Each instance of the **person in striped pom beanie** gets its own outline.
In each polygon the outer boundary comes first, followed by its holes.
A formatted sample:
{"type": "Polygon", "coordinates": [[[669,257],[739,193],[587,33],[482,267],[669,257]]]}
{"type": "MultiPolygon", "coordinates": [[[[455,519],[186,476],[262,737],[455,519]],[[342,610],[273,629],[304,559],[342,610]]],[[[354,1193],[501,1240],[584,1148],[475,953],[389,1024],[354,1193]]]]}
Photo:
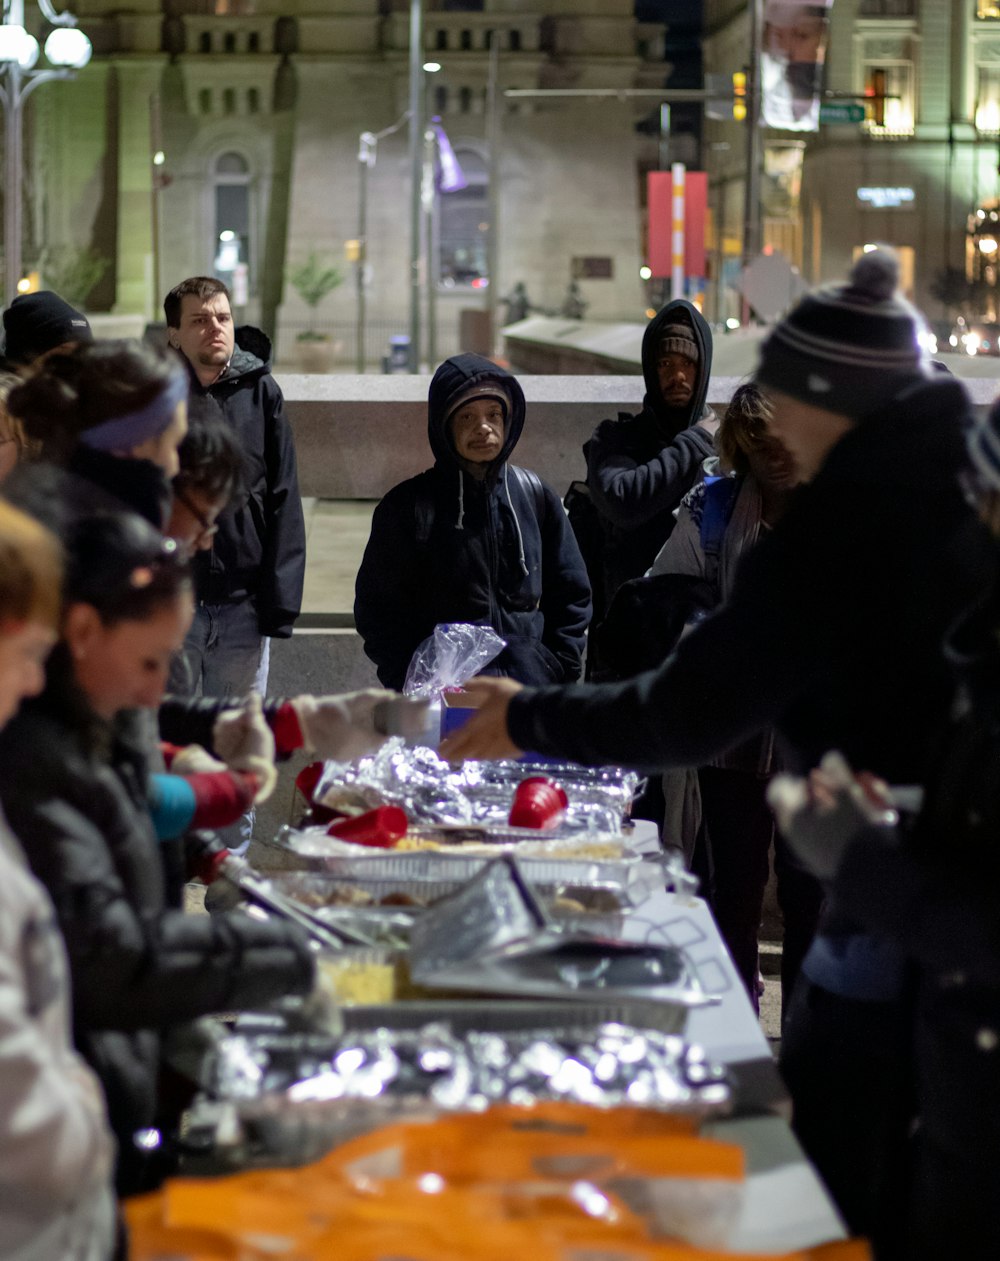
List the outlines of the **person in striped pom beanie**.
{"type": "Polygon", "coordinates": [[[836,443],[852,425],[879,413],[899,394],[926,379],[932,370],[923,337],[926,327],[922,315],[898,292],[899,258],[889,246],[879,246],[859,256],[846,284],[822,287],[806,295],[773,330],[762,344],[756,380],[771,404],[774,415],[769,427],[787,445],[805,481],[813,478],[836,443]]]}

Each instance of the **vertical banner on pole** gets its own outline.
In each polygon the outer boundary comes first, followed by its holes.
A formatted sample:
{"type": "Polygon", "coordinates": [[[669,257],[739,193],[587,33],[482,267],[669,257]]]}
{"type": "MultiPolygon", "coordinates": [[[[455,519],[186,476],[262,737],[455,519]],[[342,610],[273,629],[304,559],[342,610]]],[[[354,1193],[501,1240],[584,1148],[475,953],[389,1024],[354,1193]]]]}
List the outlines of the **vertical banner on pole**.
{"type": "Polygon", "coordinates": [[[686,167],[681,163],[674,163],[671,168],[672,188],[672,220],[671,289],[671,299],[682,298],[685,293],[685,184],[686,167]]]}
{"type": "MultiPolygon", "coordinates": [[[[674,182],[670,171],[654,171],[647,175],[648,238],[647,247],[647,261],[653,277],[660,279],[673,277],[674,237],[674,182]]],[[[683,214],[683,270],[685,277],[704,277],[706,273],[705,232],[707,193],[707,173],[687,170],[684,175],[683,214]]]]}

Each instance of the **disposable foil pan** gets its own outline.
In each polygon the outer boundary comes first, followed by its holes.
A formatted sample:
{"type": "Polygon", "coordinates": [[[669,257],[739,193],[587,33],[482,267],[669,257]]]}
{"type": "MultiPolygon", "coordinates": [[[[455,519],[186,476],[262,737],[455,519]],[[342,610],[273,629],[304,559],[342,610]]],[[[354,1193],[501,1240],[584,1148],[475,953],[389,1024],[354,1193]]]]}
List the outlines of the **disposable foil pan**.
{"type": "MultiPolygon", "coordinates": [[[[423,884],[433,885],[441,896],[458,888],[493,861],[489,856],[442,854],[431,851],[409,852],[380,851],[361,855],[302,856],[289,848],[280,834],[273,842],[255,843],[254,865],[270,874],[295,871],[306,872],[389,892],[423,884]]],[[[619,891],[625,904],[638,905],[665,884],[665,871],[657,864],[635,858],[615,860],[571,860],[542,857],[518,856],[518,862],[533,887],[539,890],[557,890],[566,886],[602,888],[619,891]]]]}
{"type": "Polygon", "coordinates": [[[456,999],[415,1000],[399,1003],[350,1008],[343,1011],[345,1037],[351,1033],[386,1028],[414,1030],[435,1022],[445,1022],[458,1034],[473,1032],[519,1033],[544,1028],[563,1034],[577,1034],[604,1024],[615,1023],[672,1035],[683,1034],[688,1009],[670,1004],[630,999],[568,1003],[538,999],[456,999]]]}

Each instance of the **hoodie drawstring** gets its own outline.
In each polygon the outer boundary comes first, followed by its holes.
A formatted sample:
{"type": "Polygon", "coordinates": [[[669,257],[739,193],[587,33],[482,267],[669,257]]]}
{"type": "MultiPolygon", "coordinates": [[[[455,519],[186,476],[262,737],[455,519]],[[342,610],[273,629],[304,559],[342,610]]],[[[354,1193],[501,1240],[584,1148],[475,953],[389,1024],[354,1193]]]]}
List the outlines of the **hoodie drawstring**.
{"type": "Polygon", "coordinates": [[[460,468],[458,471],[459,485],[459,505],[458,516],[455,527],[456,530],[464,530],[464,482],[463,473],[460,468]]]}
{"type": "Polygon", "coordinates": [[[518,517],[513,505],[509,488],[508,475],[508,467],[505,463],[503,472],[505,493],[513,516],[519,542],[519,559],[523,574],[527,577],[529,573],[525,557],[523,537],[518,517]]]}

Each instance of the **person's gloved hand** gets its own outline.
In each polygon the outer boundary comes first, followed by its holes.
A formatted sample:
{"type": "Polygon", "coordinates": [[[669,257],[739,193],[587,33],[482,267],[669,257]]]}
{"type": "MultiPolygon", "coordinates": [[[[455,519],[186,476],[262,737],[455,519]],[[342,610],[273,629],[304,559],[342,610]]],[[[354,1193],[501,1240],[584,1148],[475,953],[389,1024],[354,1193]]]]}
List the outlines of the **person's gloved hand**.
{"type": "Polygon", "coordinates": [[[301,696],[290,701],[302,731],[304,747],[312,750],[322,758],[338,761],[350,761],[378,750],[387,737],[375,729],[374,712],[379,704],[393,699],[397,693],[382,689],[367,689],[357,692],[333,696],[301,696]]]}
{"type": "Polygon", "coordinates": [[[243,708],[223,711],[214,724],[212,738],[215,751],[231,769],[249,772],[257,777],[259,786],[255,802],[264,802],[271,794],[276,784],[277,774],[274,766],[275,754],[274,737],[263,715],[260,696],[253,693],[243,708]]]}
{"type": "Polygon", "coordinates": [[[778,826],[801,865],[824,882],[832,881],[849,846],[871,827],[893,827],[898,820],[886,786],[867,773],[856,775],[839,752],[825,754],[819,767],[806,779],[784,774],[777,774],[768,786],[767,799],[775,813],[778,826]]]}
{"type": "Polygon", "coordinates": [[[227,764],[210,754],[201,745],[193,744],[178,749],[170,760],[170,774],[182,776],[191,776],[199,774],[226,772],[227,764]]]}

